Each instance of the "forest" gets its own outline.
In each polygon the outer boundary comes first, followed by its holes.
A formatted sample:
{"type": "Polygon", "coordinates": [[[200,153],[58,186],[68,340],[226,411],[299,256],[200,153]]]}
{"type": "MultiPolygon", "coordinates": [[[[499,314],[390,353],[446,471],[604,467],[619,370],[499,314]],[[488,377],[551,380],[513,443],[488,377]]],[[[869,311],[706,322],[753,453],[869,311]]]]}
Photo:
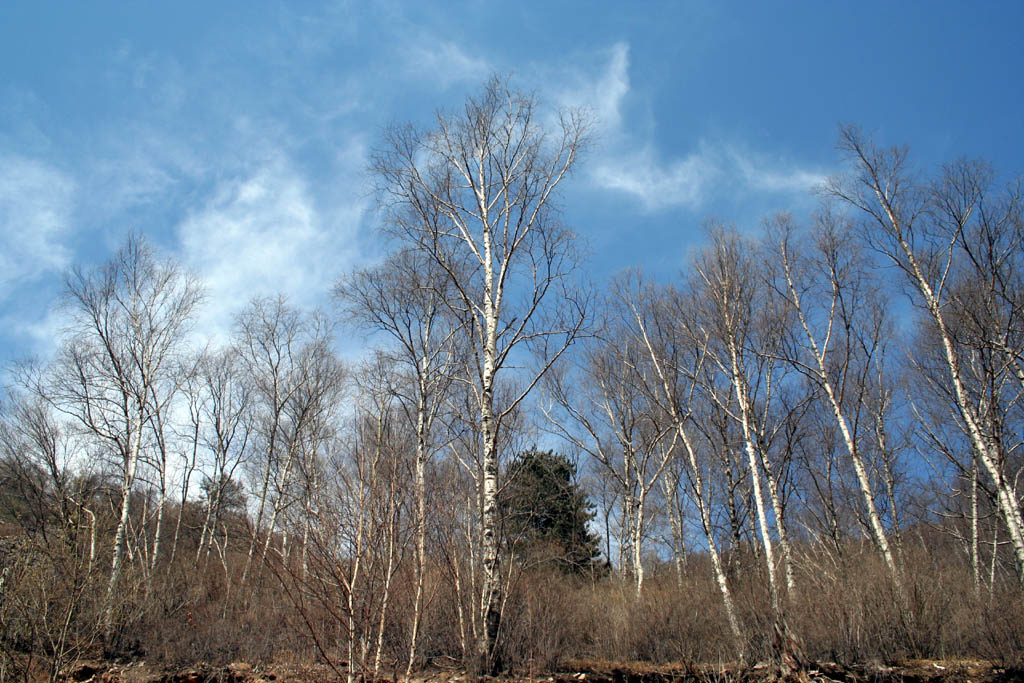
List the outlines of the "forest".
{"type": "Polygon", "coordinates": [[[438,114],[426,128],[395,123],[382,133],[370,163],[385,259],[338,275],[329,310],[303,310],[282,296],[242,301],[227,344],[201,339],[192,324],[205,301],[203,282],[137,232],[100,265],[72,267],[64,276],[65,319],[53,359],[22,361],[9,369],[0,409],[0,680],[61,680],[79,659],[143,660],[174,666],[198,662],[314,662],[339,680],[403,680],[441,665],[481,674],[549,671],[584,661],[753,666],[767,661],[785,677],[817,663],[979,658],[1009,667],[1024,665],[1024,223],[1021,183],[977,159],[956,159],[935,168],[918,167],[911,152],[849,124],[838,128],[837,148],[844,170],[818,189],[814,213],[768,215],[758,226],[706,222],[702,242],[672,281],[659,281],[631,263],[608,283],[589,278],[584,244],[558,198],[595,141],[587,111],[551,111],[497,76],[464,103],[438,114]],[[342,358],[342,338],[362,348],[342,358]]]}

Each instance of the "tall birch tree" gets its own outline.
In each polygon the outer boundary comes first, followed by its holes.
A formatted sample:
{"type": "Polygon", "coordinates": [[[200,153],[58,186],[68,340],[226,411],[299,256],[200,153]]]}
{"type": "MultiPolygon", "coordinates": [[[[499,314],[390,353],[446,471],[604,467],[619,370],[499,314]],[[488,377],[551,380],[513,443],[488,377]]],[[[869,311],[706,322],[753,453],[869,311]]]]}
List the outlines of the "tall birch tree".
{"type": "Polygon", "coordinates": [[[114,637],[114,599],[123,570],[129,521],[130,499],[137,478],[147,428],[164,405],[153,400],[161,384],[170,381],[193,314],[203,295],[198,281],[171,260],[159,260],[142,237],[132,234],[113,258],[96,269],[74,268],[65,278],[65,289],[72,313],[72,323],[47,386],[40,392],[59,410],[73,419],[89,437],[95,439],[115,454],[119,485],[118,503],[120,512],[113,540],[112,560],[103,620],[107,641],[114,637]]]}
{"type": "Polygon", "coordinates": [[[481,507],[483,585],[480,604],[484,625],[475,648],[480,668],[492,671],[500,666],[494,653],[501,621],[502,591],[500,577],[497,497],[499,485],[498,436],[503,421],[527,396],[541,377],[580,333],[586,319],[588,299],[577,287],[573,275],[579,261],[575,234],[560,223],[553,205],[556,190],[575,165],[588,133],[587,119],[578,112],[560,112],[553,121],[544,119],[535,97],[512,90],[505,79],[491,78],[479,95],[469,98],[459,112],[438,114],[432,129],[421,131],[409,126],[392,128],[372,164],[386,212],[385,230],[407,247],[422,251],[446,274],[454,291],[447,305],[463,321],[467,344],[472,350],[469,372],[461,379],[472,387],[478,413],[483,465],[481,507]],[[495,404],[495,390],[502,378],[515,379],[519,389],[507,403],[495,404]],[[524,352],[533,349],[540,364],[527,371],[524,352]]]}
{"type": "Polygon", "coordinates": [[[410,675],[417,657],[417,648],[423,615],[426,586],[427,495],[426,468],[439,446],[435,425],[446,404],[446,397],[459,361],[455,341],[461,330],[457,320],[451,315],[446,303],[451,293],[448,277],[421,251],[400,248],[377,267],[357,270],[338,283],[334,293],[350,316],[364,327],[383,332],[392,342],[383,354],[400,378],[392,384],[392,391],[405,417],[415,434],[414,484],[416,527],[415,590],[406,675],[410,675]]]}
{"type": "MultiPolygon", "coordinates": [[[[787,596],[791,596],[795,590],[793,555],[788,539],[782,492],[782,468],[769,457],[769,448],[780,423],[773,412],[780,382],[778,374],[778,348],[784,323],[768,305],[766,297],[760,296],[759,269],[751,253],[751,246],[732,229],[718,227],[711,233],[711,244],[696,258],[690,284],[693,300],[703,302],[695,323],[703,329],[710,344],[708,360],[714,363],[731,384],[732,396],[730,402],[720,404],[739,425],[751,481],[752,493],[774,608],[780,614],[781,605],[773,535],[777,537],[787,596]],[[771,509],[765,505],[766,492],[771,509]]],[[[722,400],[710,386],[705,394],[712,400],[722,400]]]]}
{"type": "Polygon", "coordinates": [[[710,474],[712,470],[702,462],[698,440],[695,436],[695,413],[701,400],[698,388],[707,360],[709,338],[694,321],[694,308],[673,288],[660,289],[637,278],[623,281],[617,289],[621,304],[630,317],[632,326],[650,362],[651,372],[645,375],[645,392],[667,420],[673,432],[674,440],[684,457],[684,467],[693,502],[697,508],[715,579],[719,589],[730,630],[740,655],[744,655],[744,639],[733,596],[715,537],[712,509],[710,474]]]}
{"type": "Polygon", "coordinates": [[[934,387],[949,407],[991,485],[999,514],[1006,528],[1013,551],[1019,580],[1024,584],[1024,516],[1017,487],[1021,477],[1003,437],[1008,408],[1017,401],[1007,400],[1002,391],[1021,373],[1020,299],[1011,283],[1019,279],[1020,243],[1020,190],[1012,186],[1005,193],[993,190],[993,173],[981,163],[964,161],[948,165],[932,180],[919,180],[910,164],[907,148],[880,148],[856,127],[843,127],[840,133],[840,146],[852,165],[852,173],[829,182],[830,193],[858,212],[863,238],[902,278],[915,305],[920,310],[937,347],[944,381],[934,387]],[[972,382],[974,359],[998,348],[1002,353],[993,356],[993,373],[983,372],[982,382],[972,382]],[[972,288],[982,296],[978,301],[964,295],[972,288]]]}
{"type": "Polygon", "coordinates": [[[650,499],[671,459],[672,448],[666,448],[666,436],[670,442],[674,427],[659,418],[645,390],[650,381],[651,363],[630,309],[621,303],[633,282],[631,275],[613,283],[615,297],[608,303],[609,319],[583,354],[574,372],[552,372],[544,385],[551,406],[543,408],[553,432],[593,458],[615,484],[622,507],[620,518],[619,564],[633,582],[637,596],[641,594],[644,581],[643,553],[645,536],[650,520],[650,499]]]}
{"type": "Polygon", "coordinates": [[[871,398],[873,365],[881,354],[887,322],[878,300],[873,298],[865,264],[850,243],[848,231],[827,212],[818,217],[814,238],[804,241],[788,216],[777,217],[772,226],[773,271],[771,280],[775,290],[792,310],[797,320],[787,361],[809,380],[824,396],[854,471],[871,538],[887,567],[898,592],[902,595],[901,573],[876,501],[877,496],[865,455],[865,441],[871,443],[871,420],[867,403],[871,398]],[[811,244],[811,249],[801,249],[796,245],[802,242],[811,244]]]}

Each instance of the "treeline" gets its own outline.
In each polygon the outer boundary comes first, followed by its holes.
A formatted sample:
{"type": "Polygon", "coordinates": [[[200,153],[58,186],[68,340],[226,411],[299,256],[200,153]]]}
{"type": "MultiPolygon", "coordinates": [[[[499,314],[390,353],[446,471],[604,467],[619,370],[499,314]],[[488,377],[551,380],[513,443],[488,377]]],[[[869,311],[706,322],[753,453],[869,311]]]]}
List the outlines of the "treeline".
{"type": "Polygon", "coordinates": [[[1017,662],[1024,651],[1024,536],[1021,439],[1024,384],[1024,233],[1020,190],[977,161],[956,161],[929,173],[913,167],[905,149],[880,147],[854,127],[839,132],[847,171],[822,188],[822,206],[805,227],[783,214],[748,232],[714,223],[677,282],[664,283],[629,270],[598,292],[582,273],[579,241],[552,206],[591,137],[583,112],[543,113],[534,101],[496,78],[455,113],[438,115],[432,128],[391,127],[371,163],[390,251],[380,264],[340,276],[331,313],[298,310],[283,298],[256,298],[237,316],[230,344],[203,348],[191,326],[203,299],[202,283],[135,235],[101,267],[72,269],[65,279],[68,324],[53,361],[16,366],[0,424],[0,677],[60,676],[69,661],[84,656],[143,657],[158,661],[320,659],[340,676],[401,676],[449,660],[477,671],[549,667],[571,658],[699,662],[776,660],[791,668],[813,659],[979,656],[1017,662]],[[336,353],[337,336],[368,339],[361,362],[345,364],[336,353]],[[565,456],[535,449],[551,443],[565,456]]]}

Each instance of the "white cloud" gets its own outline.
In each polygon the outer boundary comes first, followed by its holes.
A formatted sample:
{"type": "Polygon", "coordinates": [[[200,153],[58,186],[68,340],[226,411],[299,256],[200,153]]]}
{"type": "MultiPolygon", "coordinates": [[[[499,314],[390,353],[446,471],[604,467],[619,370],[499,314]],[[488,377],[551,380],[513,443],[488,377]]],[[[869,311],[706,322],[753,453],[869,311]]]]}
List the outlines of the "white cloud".
{"type": "Polygon", "coordinates": [[[645,211],[656,212],[676,207],[684,207],[694,211],[713,199],[748,197],[752,194],[809,196],[809,192],[824,183],[827,173],[801,168],[791,163],[730,144],[714,144],[701,139],[694,151],[684,157],[665,160],[659,159],[649,144],[636,153],[626,151],[618,155],[608,155],[601,158],[592,167],[591,178],[599,187],[628,194],[641,203],[645,211]]]}
{"type": "Polygon", "coordinates": [[[767,192],[790,193],[803,193],[821,185],[826,181],[828,173],[799,168],[784,161],[768,159],[764,156],[742,151],[737,147],[727,149],[727,158],[744,184],[753,189],[767,192]]]}
{"type": "Polygon", "coordinates": [[[335,278],[357,257],[356,230],[364,208],[357,204],[330,211],[330,220],[320,211],[306,180],[286,159],[280,158],[263,166],[249,175],[222,183],[206,206],[189,217],[178,228],[183,261],[201,277],[206,285],[208,298],[198,320],[198,332],[215,343],[223,343],[230,334],[234,315],[254,297],[283,293],[296,305],[311,306],[322,302],[335,278]]]}
{"type": "Polygon", "coordinates": [[[0,301],[6,300],[17,286],[66,267],[71,256],[64,242],[70,230],[77,184],[60,170],[39,161],[18,156],[0,156],[0,301]]]}
{"type": "Polygon", "coordinates": [[[679,207],[695,210],[710,201],[724,196],[747,197],[753,194],[803,194],[823,181],[828,173],[801,168],[795,164],[746,149],[743,145],[730,141],[696,140],[692,150],[684,155],[672,157],[661,154],[653,140],[654,124],[640,125],[629,117],[629,106],[642,108],[643,103],[630,102],[631,96],[629,45],[621,42],[600,53],[601,67],[589,70],[580,68],[553,76],[566,83],[555,98],[563,106],[586,108],[594,115],[599,145],[597,153],[588,165],[590,181],[598,188],[628,195],[638,202],[645,211],[653,213],[679,207]]]}
{"type": "Polygon", "coordinates": [[[721,164],[712,150],[702,143],[696,151],[684,158],[664,163],[658,160],[649,146],[637,153],[600,159],[593,167],[591,177],[600,187],[629,194],[641,202],[645,210],[652,212],[680,205],[696,208],[706,197],[712,184],[722,173],[721,164]]]}
{"type": "Polygon", "coordinates": [[[645,211],[654,212],[677,206],[697,207],[703,202],[721,171],[720,155],[703,142],[691,153],[681,158],[662,159],[649,137],[626,122],[626,115],[623,110],[631,90],[629,44],[620,41],[600,54],[604,64],[596,71],[578,70],[568,75],[569,85],[563,87],[556,100],[563,106],[584,108],[594,116],[600,150],[589,166],[589,178],[598,188],[626,194],[639,201],[645,211]]]}
{"type": "Polygon", "coordinates": [[[577,70],[567,78],[571,83],[563,88],[555,97],[562,106],[586,109],[594,115],[598,129],[602,135],[609,135],[614,138],[622,135],[622,102],[630,90],[629,69],[629,45],[619,41],[607,53],[607,64],[598,75],[577,70]]]}
{"type": "Polygon", "coordinates": [[[487,60],[468,54],[454,42],[442,40],[438,41],[431,36],[422,36],[419,40],[404,50],[403,59],[409,74],[415,77],[426,78],[444,89],[463,82],[476,83],[481,82],[494,70],[487,60]]]}
{"type": "Polygon", "coordinates": [[[53,357],[64,334],[71,322],[69,311],[57,301],[52,301],[49,306],[29,311],[21,311],[2,316],[2,324],[11,337],[25,342],[25,349],[32,357],[43,360],[53,357]]]}

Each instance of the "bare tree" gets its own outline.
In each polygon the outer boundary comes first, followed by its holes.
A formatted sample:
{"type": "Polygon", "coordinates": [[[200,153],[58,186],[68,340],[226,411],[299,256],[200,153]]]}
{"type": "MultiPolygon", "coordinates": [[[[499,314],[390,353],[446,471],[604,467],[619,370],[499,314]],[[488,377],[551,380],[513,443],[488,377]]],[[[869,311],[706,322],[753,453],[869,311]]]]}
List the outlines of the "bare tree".
{"type": "MultiPolygon", "coordinates": [[[[758,269],[749,244],[732,230],[720,227],[711,232],[711,245],[696,258],[691,284],[693,301],[704,302],[695,323],[705,330],[709,344],[709,359],[729,381],[732,391],[732,401],[720,404],[736,421],[741,430],[773,603],[778,614],[780,606],[772,528],[777,532],[787,596],[795,591],[794,569],[785,520],[781,481],[785,462],[773,463],[768,451],[781,423],[772,410],[780,387],[778,348],[786,324],[765,297],[759,295],[760,285],[758,269]],[[762,471],[772,511],[770,518],[765,504],[762,483],[762,471]]],[[[722,401],[717,392],[712,390],[705,393],[712,400],[722,401]]]]}
{"type": "Polygon", "coordinates": [[[575,165],[587,132],[586,120],[577,112],[562,113],[553,127],[541,123],[535,98],[512,91],[504,80],[492,78],[479,96],[468,99],[462,111],[453,115],[439,114],[433,129],[422,133],[410,127],[392,129],[372,165],[387,211],[386,230],[408,247],[424,252],[449,278],[453,293],[448,305],[462,321],[473,354],[472,373],[464,378],[475,390],[483,448],[483,589],[480,607],[486,626],[476,648],[480,666],[489,670],[499,665],[493,655],[499,632],[502,600],[497,529],[498,455],[495,444],[504,417],[514,410],[580,332],[586,318],[588,302],[571,277],[578,261],[575,235],[557,222],[552,203],[555,190],[575,165]],[[499,410],[495,406],[494,389],[501,376],[510,371],[520,375],[522,391],[499,410]],[[538,351],[540,366],[529,373],[513,370],[526,346],[538,351]]]}
{"type": "MultiPolygon", "coordinates": [[[[58,419],[52,407],[38,396],[16,390],[0,408],[0,518],[13,521],[20,527],[20,548],[11,554],[9,529],[5,534],[6,548],[0,550],[0,671],[12,655],[27,648],[47,663],[49,681],[63,680],[68,663],[92,650],[100,636],[101,574],[95,563],[97,531],[93,483],[77,465],[85,458],[84,443],[58,419]]],[[[32,679],[31,666],[26,666],[25,680],[32,679]]]]}
{"type": "MultiPolygon", "coordinates": [[[[594,459],[615,483],[623,505],[621,517],[620,566],[628,569],[638,597],[642,591],[644,577],[643,556],[644,542],[650,516],[649,501],[672,458],[671,437],[675,427],[660,419],[645,390],[651,374],[650,359],[636,326],[632,310],[613,298],[611,318],[581,357],[579,365],[573,373],[553,372],[548,377],[544,387],[552,405],[544,410],[554,432],[594,459]]],[[[632,281],[628,276],[613,285],[617,299],[625,299],[632,281]]]]}
{"type": "Polygon", "coordinates": [[[408,468],[411,430],[402,431],[401,418],[390,384],[390,366],[385,358],[378,356],[368,362],[355,378],[359,388],[350,432],[338,433],[330,427],[338,425],[335,418],[319,424],[323,431],[311,430],[305,455],[296,464],[307,484],[308,499],[301,511],[308,515],[305,549],[298,567],[281,552],[271,558],[270,564],[289,597],[302,614],[322,656],[333,666],[328,633],[322,631],[312,606],[316,605],[343,633],[339,647],[346,648],[348,681],[362,674],[379,675],[383,664],[385,631],[392,620],[393,580],[400,566],[406,534],[401,527],[401,513],[405,505],[408,468]]]}
{"type": "Polygon", "coordinates": [[[181,467],[182,483],[181,505],[172,541],[171,560],[176,552],[182,511],[187,497],[191,477],[196,468],[196,459],[198,445],[196,415],[192,409],[195,405],[188,405],[192,425],[191,435],[182,435],[170,419],[175,411],[176,403],[182,399],[188,404],[192,396],[182,396],[181,390],[194,373],[194,364],[186,356],[180,356],[159,381],[150,385],[150,400],[153,407],[152,414],[147,424],[152,440],[151,456],[143,459],[156,476],[157,497],[152,549],[149,560],[151,574],[155,570],[161,556],[164,518],[169,492],[169,479],[173,465],[171,458],[175,451],[180,451],[183,462],[181,467]]]}
{"type": "Polygon", "coordinates": [[[849,232],[828,213],[822,213],[815,227],[815,236],[809,240],[797,231],[788,216],[777,216],[772,227],[772,245],[775,249],[774,289],[794,312],[798,323],[791,350],[785,359],[823,393],[840,434],[842,443],[853,466],[868,522],[868,529],[902,599],[903,595],[901,574],[876,502],[876,495],[863,452],[865,441],[872,443],[872,431],[867,404],[871,397],[872,369],[880,354],[888,328],[879,301],[873,299],[871,281],[867,280],[867,266],[852,247],[849,232]],[[809,242],[814,246],[803,250],[796,244],[809,242]],[[866,423],[867,437],[857,428],[866,423]]]}
{"type": "MultiPolygon", "coordinates": [[[[54,544],[61,541],[70,543],[83,514],[91,519],[90,568],[95,555],[95,514],[88,506],[88,492],[82,490],[83,479],[75,476],[73,461],[81,457],[83,444],[57,418],[51,405],[37,395],[25,390],[14,390],[0,412],[0,460],[2,464],[2,482],[16,493],[21,504],[14,516],[31,537],[38,536],[43,544],[54,544]]],[[[23,368],[21,373],[25,380],[34,374],[34,369],[23,368]]]]}
{"type": "Polygon", "coordinates": [[[66,276],[65,285],[73,319],[56,365],[41,392],[59,410],[74,419],[91,437],[106,445],[116,456],[120,479],[120,516],[113,541],[113,551],[104,618],[107,640],[114,635],[114,598],[123,566],[129,520],[130,497],[136,481],[147,426],[162,407],[153,400],[155,390],[170,379],[193,313],[202,298],[199,283],[171,260],[158,261],[142,237],[132,234],[111,261],[94,270],[75,268],[66,276]]]}
{"type": "Polygon", "coordinates": [[[234,488],[239,486],[237,479],[239,469],[249,454],[249,442],[253,432],[252,386],[240,372],[240,362],[231,347],[213,354],[204,354],[199,363],[196,380],[199,400],[196,410],[195,420],[201,442],[212,460],[208,465],[209,469],[202,485],[205,493],[205,511],[195,558],[197,566],[202,558],[205,572],[216,533],[234,488]]]}
{"type": "Polygon", "coordinates": [[[990,481],[997,507],[1008,532],[1020,581],[1024,583],[1024,519],[1016,486],[1020,478],[1003,438],[1007,407],[1016,403],[1003,395],[1007,380],[1017,376],[1020,366],[1020,299],[1019,294],[1020,233],[1019,188],[989,198],[993,173],[981,163],[964,161],[948,165],[934,181],[918,181],[910,167],[906,148],[881,149],[855,127],[844,127],[840,132],[840,146],[853,164],[852,176],[831,181],[829,191],[864,216],[861,233],[870,246],[903,276],[914,302],[923,312],[938,351],[943,382],[931,382],[938,396],[943,396],[990,481]],[[974,361],[992,360],[981,382],[971,381],[977,375],[974,361]]]}
{"type": "Polygon", "coordinates": [[[384,332],[393,346],[384,351],[385,357],[403,377],[392,384],[392,391],[408,423],[413,427],[416,439],[415,454],[416,544],[415,591],[406,675],[410,675],[416,659],[426,588],[427,491],[426,486],[426,466],[440,446],[434,423],[446,404],[446,396],[460,361],[455,343],[461,330],[457,320],[451,314],[445,302],[452,293],[448,277],[429,257],[420,251],[403,249],[394,253],[380,266],[356,271],[338,284],[335,293],[351,317],[366,327],[384,332]]]}
{"type": "Polygon", "coordinates": [[[661,290],[635,278],[620,283],[617,294],[651,366],[651,372],[645,375],[644,389],[651,401],[668,420],[673,432],[674,443],[680,444],[687,466],[685,470],[694,503],[697,507],[716,582],[720,591],[729,627],[741,657],[744,653],[743,636],[734,601],[714,533],[708,468],[703,464],[698,443],[691,433],[699,400],[698,391],[707,361],[709,338],[693,324],[693,309],[675,290],[668,288],[661,290]]]}
{"type": "Polygon", "coordinates": [[[335,371],[329,360],[330,325],[319,315],[305,316],[282,297],[271,299],[255,299],[239,318],[237,345],[243,366],[253,382],[252,399],[256,410],[259,457],[256,485],[257,509],[253,532],[241,579],[243,587],[248,579],[265,522],[267,526],[259,559],[265,559],[281,513],[290,502],[303,431],[312,415],[323,408],[323,398],[330,389],[335,371]]]}

